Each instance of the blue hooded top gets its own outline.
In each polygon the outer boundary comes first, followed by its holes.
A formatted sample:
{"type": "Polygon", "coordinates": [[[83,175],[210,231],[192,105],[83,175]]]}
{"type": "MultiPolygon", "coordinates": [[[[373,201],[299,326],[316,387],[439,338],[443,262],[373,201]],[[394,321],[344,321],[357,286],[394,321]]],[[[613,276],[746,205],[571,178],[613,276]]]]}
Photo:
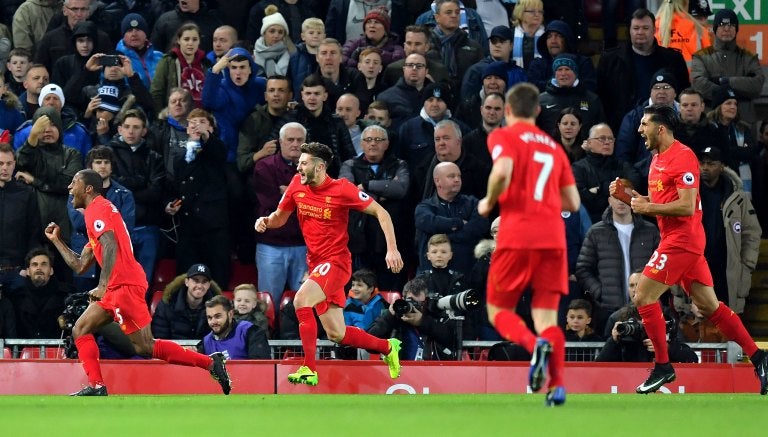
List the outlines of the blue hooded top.
{"type": "Polygon", "coordinates": [[[236,85],[231,81],[228,67],[224,69],[218,74],[214,74],[210,68],[207,72],[202,94],[202,103],[204,108],[212,112],[216,120],[219,131],[219,137],[227,147],[227,162],[235,162],[238,143],[238,132],[243,121],[254,109],[258,105],[265,104],[266,78],[255,76],[256,66],[251,55],[246,49],[236,47],[231,50],[231,56],[245,56],[249,61],[251,68],[251,74],[247,82],[241,86],[236,85]]]}

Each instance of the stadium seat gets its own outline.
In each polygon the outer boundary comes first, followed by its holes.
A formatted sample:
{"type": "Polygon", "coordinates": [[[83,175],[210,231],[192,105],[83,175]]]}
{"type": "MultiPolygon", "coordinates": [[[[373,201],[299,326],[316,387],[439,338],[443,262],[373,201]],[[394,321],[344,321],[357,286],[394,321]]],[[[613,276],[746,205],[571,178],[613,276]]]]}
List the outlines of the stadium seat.
{"type": "Polygon", "coordinates": [[[176,259],[165,258],[159,260],[156,265],[153,277],[152,290],[163,290],[167,284],[173,280],[176,276],[176,259]]]}
{"type": "Polygon", "coordinates": [[[5,347],[3,350],[2,358],[4,359],[8,359],[12,358],[12,353],[10,349],[11,348],[5,347]]]}
{"type": "Polygon", "coordinates": [[[274,332],[275,328],[275,307],[274,302],[270,293],[266,291],[258,291],[257,294],[257,298],[267,303],[267,308],[265,313],[267,317],[270,331],[274,332]]]}
{"type": "Polygon", "coordinates": [[[160,289],[153,292],[152,299],[150,307],[150,311],[151,315],[154,315],[157,306],[162,299],[163,294],[163,290],[160,289]]]}
{"type": "Polygon", "coordinates": [[[304,355],[302,351],[298,349],[297,350],[291,349],[287,349],[284,353],[282,359],[285,360],[302,359],[304,355]]]}
{"type": "Polygon", "coordinates": [[[296,294],[296,291],[292,290],[285,290],[281,298],[280,305],[280,310],[282,310],[288,303],[292,302],[296,294]]]}
{"type": "Polygon", "coordinates": [[[385,301],[386,301],[391,304],[392,303],[396,300],[402,298],[402,294],[398,291],[379,291],[379,293],[385,301]]]}
{"type": "Polygon", "coordinates": [[[235,300],[234,299],[234,292],[232,291],[221,291],[222,295],[231,301],[235,300]]]}
{"type": "Polygon", "coordinates": [[[46,347],[45,357],[41,357],[40,347],[26,347],[21,350],[20,359],[62,359],[66,358],[65,351],[63,347],[46,347]]]}
{"type": "MultiPolygon", "coordinates": [[[[241,284],[258,284],[255,264],[244,264],[236,260],[232,260],[230,267],[230,273],[229,284],[227,284],[227,290],[232,290],[237,286],[241,284]]],[[[218,284],[223,287],[225,284],[218,284]]]]}

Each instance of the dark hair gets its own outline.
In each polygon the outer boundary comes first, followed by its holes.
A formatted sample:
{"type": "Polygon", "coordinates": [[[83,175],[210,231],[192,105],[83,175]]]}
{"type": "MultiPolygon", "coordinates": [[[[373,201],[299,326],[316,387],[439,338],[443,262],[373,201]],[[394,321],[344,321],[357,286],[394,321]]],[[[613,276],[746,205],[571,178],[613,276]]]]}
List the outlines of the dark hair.
{"type": "Polygon", "coordinates": [[[28,50],[24,48],[17,47],[19,48],[13,48],[9,53],[8,57],[9,61],[12,56],[22,57],[26,57],[29,63],[32,59],[32,55],[29,50],[28,50]]]}
{"type": "Polygon", "coordinates": [[[85,169],[78,172],[86,187],[88,186],[92,186],[95,193],[101,195],[104,193],[103,183],[102,178],[97,172],[91,169],[85,169]]]}
{"type": "Polygon", "coordinates": [[[321,86],[327,91],[328,90],[328,86],[325,80],[318,74],[311,74],[304,79],[301,86],[301,90],[312,87],[321,86]]]}
{"type": "Polygon", "coordinates": [[[187,115],[187,119],[198,118],[202,117],[207,119],[211,126],[216,127],[216,121],[213,115],[209,112],[201,108],[193,108],[187,115]]]}
{"type": "Polygon", "coordinates": [[[575,299],[570,302],[568,306],[568,310],[584,310],[590,318],[592,315],[592,304],[588,301],[584,299],[575,299]]]}
{"type": "Polygon", "coordinates": [[[131,118],[136,118],[140,119],[145,127],[147,127],[148,121],[147,117],[143,110],[139,108],[132,108],[125,112],[117,123],[118,125],[122,125],[126,119],[131,118]]]}
{"type": "Polygon", "coordinates": [[[191,30],[196,31],[200,40],[202,35],[200,28],[198,25],[192,22],[185,22],[179,27],[175,33],[173,43],[174,47],[179,47],[179,40],[182,36],[184,32],[191,30]]]}
{"type": "Polygon", "coordinates": [[[0,153],[10,153],[14,154],[14,159],[15,161],[15,156],[13,148],[11,144],[7,143],[0,143],[0,153]]]}
{"type": "Polygon", "coordinates": [[[24,79],[26,80],[28,75],[31,70],[37,68],[41,68],[46,69],[47,73],[48,71],[47,67],[43,64],[39,63],[30,63],[25,74],[24,79]]]}
{"type": "Polygon", "coordinates": [[[52,265],[54,260],[54,255],[51,251],[44,247],[39,246],[34,248],[33,248],[26,254],[25,259],[25,266],[29,267],[31,262],[32,258],[43,255],[47,257],[52,265]]]}
{"type": "Polygon", "coordinates": [[[704,97],[702,93],[692,87],[688,87],[688,88],[683,89],[680,93],[678,97],[684,95],[698,95],[703,103],[704,101],[704,97]]]}
{"type": "Polygon", "coordinates": [[[292,82],[290,78],[284,75],[281,75],[275,74],[266,78],[266,82],[270,81],[271,80],[282,80],[287,81],[289,91],[292,90],[292,82]]]}
{"type": "Polygon", "coordinates": [[[301,145],[300,150],[302,153],[306,153],[325,162],[326,166],[330,165],[333,158],[333,154],[331,149],[327,145],[317,142],[313,142],[309,143],[305,143],[301,145]]]}
{"type": "Polygon", "coordinates": [[[414,33],[421,33],[425,35],[427,43],[429,43],[431,37],[431,33],[429,29],[427,27],[420,25],[407,25],[409,26],[405,27],[403,35],[404,35],[409,32],[414,33]]]}
{"type": "Polygon", "coordinates": [[[653,25],[655,26],[655,16],[650,10],[643,8],[639,8],[634,11],[631,16],[631,19],[635,19],[640,20],[645,18],[648,17],[650,18],[653,25]]]}
{"type": "Polygon", "coordinates": [[[212,308],[216,306],[221,305],[226,312],[231,311],[233,308],[232,302],[226,297],[222,295],[216,295],[205,302],[205,308],[212,308]]]}
{"type": "Polygon", "coordinates": [[[536,116],[536,111],[539,105],[539,89],[531,83],[523,82],[515,85],[507,92],[505,100],[506,104],[510,107],[514,116],[524,118],[532,118],[536,116]]]}
{"type": "Polygon", "coordinates": [[[410,294],[416,295],[421,294],[426,294],[428,290],[428,286],[425,280],[421,277],[416,277],[405,284],[403,288],[403,295],[410,294]]]}
{"type": "Polygon", "coordinates": [[[114,154],[112,148],[108,146],[101,145],[95,147],[88,151],[86,158],[86,168],[90,168],[94,160],[99,159],[107,160],[114,163],[114,154]]]}
{"type": "Polygon", "coordinates": [[[583,117],[580,111],[577,110],[573,107],[566,107],[560,111],[559,115],[557,119],[557,124],[559,125],[562,119],[566,115],[573,115],[579,122],[583,126],[583,117]]]}
{"type": "Polygon", "coordinates": [[[351,281],[361,282],[372,288],[377,286],[377,279],[375,273],[368,269],[363,268],[358,270],[353,273],[351,277],[351,281]]]}
{"type": "Polygon", "coordinates": [[[505,102],[505,98],[503,94],[496,92],[492,92],[485,95],[481,103],[481,107],[489,97],[496,97],[502,100],[503,104],[505,102]]]}
{"type": "Polygon", "coordinates": [[[644,108],[644,114],[650,115],[649,121],[662,125],[672,132],[674,132],[679,123],[679,117],[675,109],[667,105],[655,104],[656,105],[651,105],[644,108]]]}
{"type": "Polygon", "coordinates": [[[435,13],[439,13],[440,11],[441,6],[446,3],[453,3],[457,5],[458,6],[460,6],[459,0],[436,0],[435,3],[435,13]]]}

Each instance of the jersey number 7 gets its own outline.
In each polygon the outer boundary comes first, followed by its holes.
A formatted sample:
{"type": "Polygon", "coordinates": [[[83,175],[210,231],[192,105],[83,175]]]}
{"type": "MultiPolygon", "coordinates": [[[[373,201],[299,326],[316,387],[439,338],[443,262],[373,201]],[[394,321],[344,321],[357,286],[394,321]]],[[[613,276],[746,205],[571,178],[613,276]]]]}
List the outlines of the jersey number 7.
{"type": "Polygon", "coordinates": [[[549,153],[539,152],[541,151],[535,151],[533,155],[533,160],[538,163],[542,163],[542,167],[536,181],[533,198],[537,201],[543,201],[543,195],[546,184],[551,174],[554,162],[553,155],[549,153]]]}

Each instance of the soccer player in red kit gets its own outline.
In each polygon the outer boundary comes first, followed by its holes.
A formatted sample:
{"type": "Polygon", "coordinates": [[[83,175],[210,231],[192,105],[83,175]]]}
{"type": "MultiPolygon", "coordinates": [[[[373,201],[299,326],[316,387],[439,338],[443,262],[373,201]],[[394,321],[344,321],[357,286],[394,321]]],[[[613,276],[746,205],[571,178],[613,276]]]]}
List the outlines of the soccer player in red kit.
{"type": "Polygon", "coordinates": [[[520,83],[511,88],[506,95],[505,113],[506,127],[494,130],[488,137],[488,146],[493,162],[486,195],[478,204],[479,214],[488,216],[498,201],[500,208],[500,226],[487,280],[487,306],[489,319],[502,337],[523,347],[532,354],[529,383],[532,390],[537,391],[542,387],[547,371],[550,377],[545,405],[561,405],[566,401],[563,374],[565,355],[565,340],[563,332],[557,325],[557,315],[560,297],[568,292],[568,280],[565,231],[561,216],[561,210],[576,211],[580,208],[580,200],[568,159],[561,146],[534,124],[540,111],[538,88],[528,83],[520,83]],[[525,323],[514,311],[521,294],[529,287],[532,291],[531,312],[538,338],[527,328],[525,323]]]}
{"type": "MultiPolygon", "coordinates": [[[[648,197],[632,191],[631,205],[633,212],[656,217],[662,240],[646,265],[637,286],[634,302],[642,319],[644,328],[654,347],[655,365],[646,381],[636,388],[637,393],[652,393],[664,384],[675,380],[675,372],[669,361],[665,321],[658,298],[672,285],[680,284],[702,313],[728,337],[740,345],[754,365],[760,382],[760,394],[765,395],[768,390],[768,352],[759,349],[744,327],[739,317],[722,302],[717,300],[709,267],[704,257],[705,237],[702,221],[702,210],[698,191],[700,170],[698,160],[693,151],[674,138],[674,128],[680,124],[675,109],[665,105],[654,105],[644,109],[638,132],[644,139],[648,150],[655,152],[651,162],[648,179],[648,197]]],[[[609,187],[612,196],[617,190],[616,180],[609,187]]]]}
{"type": "Polygon", "coordinates": [[[301,155],[297,166],[298,174],[293,177],[275,211],[268,216],[258,218],[255,224],[256,232],[283,226],[294,209],[307,246],[307,261],[310,273],[308,278],[299,289],[294,300],[304,354],[304,362],[297,372],[288,375],[289,382],[316,386],[318,382],[315,357],[317,336],[317,327],[313,312],[314,307],[330,340],[343,345],[373,350],[384,355],[383,359],[388,364],[390,376],[394,379],[400,375],[399,355],[400,341],[396,339],[385,340],[377,338],[356,327],[345,326],[343,311],[346,299],[344,288],[351,276],[351,255],[348,249],[348,213],[351,208],[377,217],[385,236],[387,247],[385,258],[386,266],[396,274],[403,268],[403,261],[397,249],[393,225],[389,214],[375,201],[346,179],[333,179],[326,174],[326,170],[333,157],[330,147],[319,143],[310,143],[301,145],[301,155]]]}
{"type": "Polygon", "coordinates": [[[77,272],[84,272],[96,261],[102,267],[97,287],[89,292],[91,302],[73,326],[73,336],[80,360],[87,375],[89,384],[72,396],[104,396],[108,394],[101,373],[99,361],[99,350],[93,335],[96,330],[115,320],[131,341],[138,355],[160,359],[175,364],[199,367],[208,370],[221,386],[224,393],[229,395],[230,381],[225,366],[224,356],[220,352],[209,356],[185,349],[172,341],[154,339],[150,330],[151,316],[144,300],[147,284],[145,273],[135,258],[126,226],[117,208],[103,196],[102,177],[94,171],[89,169],[77,172],[68,187],[75,208],[85,208],[84,215],[89,241],[79,255],[71,250],[60,238],[60,227],[52,222],[45,229],[46,237],[52,242],[69,266],[77,272]]]}

